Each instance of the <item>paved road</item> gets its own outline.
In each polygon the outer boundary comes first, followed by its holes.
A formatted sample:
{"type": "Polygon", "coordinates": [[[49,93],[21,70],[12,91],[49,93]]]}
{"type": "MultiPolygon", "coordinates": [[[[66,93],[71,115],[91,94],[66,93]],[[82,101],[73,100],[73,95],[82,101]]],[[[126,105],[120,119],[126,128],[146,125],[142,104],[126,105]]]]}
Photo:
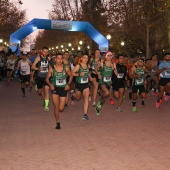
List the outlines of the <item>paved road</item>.
{"type": "Polygon", "coordinates": [[[103,106],[101,118],[96,116],[93,108],[90,102],[89,111],[90,121],[84,121],[81,119],[83,112],[83,101],[76,102],[74,106],[71,106],[61,114],[61,122],[62,130],[54,130],[55,122],[52,103],[50,105],[50,112],[43,112],[42,101],[40,97],[34,92],[30,93],[27,88],[25,98],[21,97],[21,92],[19,82],[15,80],[7,87],[3,81],[0,82],[0,166],[0,170],[170,170],[170,108],[169,103],[163,103],[160,109],[155,109],[155,97],[149,97],[146,102],[147,107],[141,107],[139,101],[137,104],[138,112],[134,114],[131,110],[131,103],[129,99],[125,99],[122,106],[123,112],[118,112],[115,110],[116,106],[110,106],[108,102],[103,106]]]}

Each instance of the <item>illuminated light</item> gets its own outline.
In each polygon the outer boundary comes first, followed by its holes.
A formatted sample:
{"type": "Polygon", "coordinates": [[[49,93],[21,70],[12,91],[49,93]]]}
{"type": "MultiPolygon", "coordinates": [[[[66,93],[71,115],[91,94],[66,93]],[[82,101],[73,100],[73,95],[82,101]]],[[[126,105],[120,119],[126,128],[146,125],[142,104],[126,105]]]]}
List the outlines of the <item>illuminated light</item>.
{"type": "Polygon", "coordinates": [[[62,48],[65,46],[61,45],[61,49],[62,48]]]}
{"type": "Polygon", "coordinates": [[[83,43],[83,41],[79,41],[79,44],[82,45],[83,43]]]}
{"type": "Polygon", "coordinates": [[[105,37],[109,40],[111,39],[111,35],[109,34],[105,37]]]}
{"type": "Polygon", "coordinates": [[[79,50],[82,48],[78,47],[78,51],[79,50]]]}
{"type": "Polygon", "coordinates": [[[58,49],[58,46],[56,46],[56,49],[58,49]]]}
{"type": "Polygon", "coordinates": [[[74,48],[71,49],[74,50],[74,48]]]}
{"type": "Polygon", "coordinates": [[[68,43],[68,46],[71,47],[71,43],[68,43]]]}
{"type": "Polygon", "coordinates": [[[64,49],[62,49],[62,52],[64,52],[64,49]]]}
{"type": "Polygon", "coordinates": [[[90,46],[88,44],[87,49],[90,49],[90,46]]]}
{"type": "Polygon", "coordinates": [[[122,47],[123,46],[126,44],[123,42],[120,43],[122,47]]]}
{"type": "Polygon", "coordinates": [[[34,31],[38,29],[36,28],[38,27],[34,26],[32,28],[34,31]]]}

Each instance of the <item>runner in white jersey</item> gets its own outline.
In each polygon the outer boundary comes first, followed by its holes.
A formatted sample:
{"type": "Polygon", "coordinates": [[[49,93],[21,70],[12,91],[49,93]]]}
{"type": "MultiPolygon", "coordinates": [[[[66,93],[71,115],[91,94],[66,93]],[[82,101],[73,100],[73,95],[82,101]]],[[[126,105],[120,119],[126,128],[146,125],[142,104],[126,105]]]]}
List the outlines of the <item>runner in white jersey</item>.
{"type": "Polygon", "coordinates": [[[32,64],[30,60],[27,59],[27,52],[23,52],[22,55],[22,59],[18,62],[17,69],[18,71],[19,69],[20,73],[19,75],[21,76],[19,76],[21,84],[21,88],[23,95],[24,98],[25,96],[25,84],[27,88],[28,84],[29,86],[30,78],[30,69],[32,64]]]}
{"type": "Polygon", "coordinates": [[[7,67],[7,79],[6,82],[7,80],[7,85],[9,85],[13,72],[14,72],[15,64],[14,54],[12,53],[11,53],[8,60],[7,61],[6,65],[7,67]]]}

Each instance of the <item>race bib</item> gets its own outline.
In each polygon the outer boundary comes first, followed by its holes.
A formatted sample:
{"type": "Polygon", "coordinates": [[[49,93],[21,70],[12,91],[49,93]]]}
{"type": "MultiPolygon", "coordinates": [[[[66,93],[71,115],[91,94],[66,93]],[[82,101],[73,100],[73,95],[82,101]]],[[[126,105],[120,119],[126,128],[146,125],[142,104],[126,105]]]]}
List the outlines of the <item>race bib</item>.
{"type": "Polygon", "coordinates": [[[156,69],[152,69],[152,72],[156,72],[157,69],[155,68],[156,69]]]}
{"type": "Polygon", "coordinates": [[[65,85],[66,85],[66,78],[60,78],[56,79],[56,84],[57,86],[61,86],[62,84],[62,86],[65,85]]]}
{"type": "Polygon", "coordinates": [[[124,77],[124,73],[118,73],[117,78],[123,78],[124,77]]]}
{"type": "Polygon", "coordinates": [[[88,77],[82,77],[81,79],[81,83],[84,84],[84,83],[88,83],[88,77]]]}
{"type": "Polygon", "coordinates": [[[104,77],[103,81],[106,82],[110,82],[111,80],[111,76],[104,76],[104,77]]]}
{"type": "Polygon", "coordinates": [[[21,74],[24,75],[26,74],[26,71],[21,71],[21,74]]]}
{"type": "Polygon", "coordinates": [[[43,70],[39,72],[44,72],[42,73],[47,72],[48,72],[48,67],[43,67],[42,66],[43,70]]]}
{"type": "Polygon", "coordinates": [[[143,84],[144,80],[142,78],[138,78],[137,80],[136,78],[136,85],[143,84]]]}
{"type": "Polygon", "coordinates": [[[165,75],[168,76],[170,76],[170,71],[165,71],[165,75]]]}

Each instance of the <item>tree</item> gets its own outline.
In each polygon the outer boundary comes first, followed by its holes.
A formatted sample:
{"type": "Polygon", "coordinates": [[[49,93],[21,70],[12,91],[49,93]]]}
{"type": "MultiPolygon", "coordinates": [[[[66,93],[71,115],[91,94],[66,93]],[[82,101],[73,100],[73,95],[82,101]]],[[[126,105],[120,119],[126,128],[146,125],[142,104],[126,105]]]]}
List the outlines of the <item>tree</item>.
{"type": "Polygon", "coordinates": [[[18,8],[14,3],[7,1],[9,0],[3,0],[5,1],[0,1],[0,12],[1,10],[0,17],[0,37],[4,39],[4,41],[8,42],[10,35],[26,23],[26,12],[27,11],[18,9],[18,8]]]}

